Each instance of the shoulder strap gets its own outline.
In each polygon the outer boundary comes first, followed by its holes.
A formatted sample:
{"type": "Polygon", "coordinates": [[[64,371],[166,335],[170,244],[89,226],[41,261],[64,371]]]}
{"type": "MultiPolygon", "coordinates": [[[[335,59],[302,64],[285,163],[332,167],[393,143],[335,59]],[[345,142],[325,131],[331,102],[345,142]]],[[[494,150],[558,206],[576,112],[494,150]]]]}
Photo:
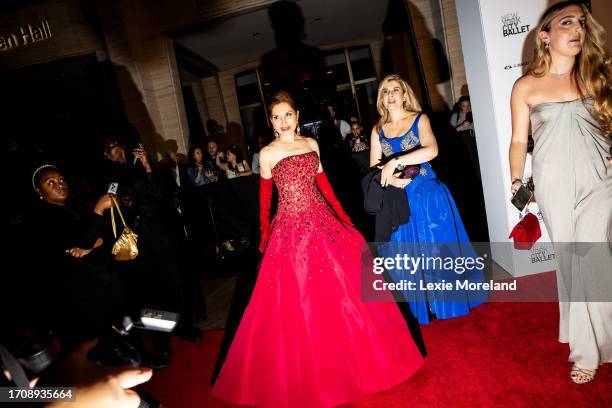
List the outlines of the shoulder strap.
{"type": "Polygon", "coordinates": [[[115,204],[111,205],[110,210],[111,222],[113,234],[114,238],[117,238],[116,227],[116,225],[114,213],[114,205],[115,204]]]}
{"type": "Polygon", "coordinates": [[[414,125],[418,130],[418,125],[421,117],[423,113],[422,111],[420,112],[419,112],[415,120],[414,125]]]}
{"type": "Polygon", "coordinates": [[[115,238],[117,237],[116,230],[115,220],[114,218],[113,207],[116,207],[118,213],[122,222],[124,228],[128,227],[127,226],[127,225],[122,214],[120,207],[115,195],[111,193],[111,199],[113,203],[113,206],[111,206],[111,216],[113,231],[115,238]]]}

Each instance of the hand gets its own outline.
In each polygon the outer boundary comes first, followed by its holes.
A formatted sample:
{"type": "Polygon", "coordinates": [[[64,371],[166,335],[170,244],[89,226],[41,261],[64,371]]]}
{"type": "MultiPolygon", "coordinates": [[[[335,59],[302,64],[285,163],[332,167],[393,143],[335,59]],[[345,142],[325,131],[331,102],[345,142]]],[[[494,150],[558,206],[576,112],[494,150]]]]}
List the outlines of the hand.
{"type": "Polygon", "coordinates": [[[338,214],[338,215],[342,222],[347,225],[354,227],[354,224],[349,216],[344,212],[340,214],[338,214]]]}
{"type": "Polygon", "coordinates": [[[409,179],[405,179],[395,176],[393,176],[389,182],[389,185],[402,189],[412,182],[412,179],[408,178],[409,179]]]}
{"type": "Polygon", "coordinates": [[[98,200],[94,207],[94,213],[95,213],[99,215],[103,215],[104,211],[107,209],[111,208],[113,204],[110,194],[103,194],[98,200]]]}
{"type": "Polygon", "coordinates": [[[209,170],[207,170],[206,169],[205,174],[208,178],[212,180],[215,176],[213,172],[209,170]]]}
{"type": "Polygon", "coordinates": [[[266,230],[261,232],[259,248],[259,252],[262,254],[263,254],[266,244],[267,240],[269,236],[270,232],[269,230],[266,230]]]}
{"type": "Polygon", "coordinates": [[[87,255],[91,252],[93,248],[91,249],[87,249],[75,247],[66,250],[65,252],[69,254],[71,256],[75,258],[81,258],[87,255]]]}
{"type": "Polygon", "coordinates": [[[511,193],[514,197],[515,194],[522,185],[522,181],[518,179],[515,179],[511,186],[511,193]]]}
{"type": "Polygon", "coordinates": [[[136,148],[132,150],[133,155],[139,160],[141,161],[141,163],[147,172],[148,173],[152,172],[151,171],[151,165],[150,167],[148,156],[142,145],[139,144],[139,148],[136,148]]]}
{"type": "Polygon", "coordinates": [[[396,160],[389,160],[391,161],[387,162],[384,166],[380,167],[382,171],[381,172],[381,183],[382,187],[386,187],[393,176],[394,171],[395,173],[396,165],[396,160]]]}
{"type": "Polygon", "coordinates": [[[58,362],[57,367],[39,381],[46,386],[71,386],[76,387],[76,396],[75,401],[63,403],[58,401],[45,406],[49,408],[91,408],[104,407],[137,408],[140,403],[140,398],[137,393],[128,389],[148,381],[152,375],[152,370],[148,368],[138,368],[128,367],[118,368],[102,367],[90,361],[87,356],[90,349],[96,344],[95,340],[83,344],[76,350],[68,354],[64,360],[58,362]]]}

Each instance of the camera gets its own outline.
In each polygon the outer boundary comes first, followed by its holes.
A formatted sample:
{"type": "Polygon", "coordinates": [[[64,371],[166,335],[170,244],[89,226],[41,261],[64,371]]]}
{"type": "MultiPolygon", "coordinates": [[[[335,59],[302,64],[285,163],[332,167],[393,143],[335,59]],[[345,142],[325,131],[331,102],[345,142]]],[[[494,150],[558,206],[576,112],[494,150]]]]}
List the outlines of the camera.
{"type": "Polygon", "coordinates": [[[89,353],[89,359],[104,366],[110,366],[117,367],[126,366],[139,367],[143,361],[139,351],[131,342],[129,338],[131,330],[135,328],[140,330],[170,332],[173,331],[179,319],[179,314],[172,312],[153,309],[141,309],[138,321],[134,322],[131,317],[127,316],[123,317],[120,321],[115,322],[106,333],[100,336],[98,343],[89,353]]]}
{"type": "MultiPolygon", "coordinates": [[[[139,367],[142,361],[140,353],[129,340],[130,331],[135,328],[140,330],[169,332],[173,331],[179,319],[179,313],[153,309],[142,309],[136,322],[129,316],[124,317],[119,321],[113,323],[108,331],[100,336],[97,344],[89,353],[89,359],[102,365],[115,367],[126,366],[139,367]]],[[[20,333],[4,345],[0,344],[0,367],[4,367],[11,375],[13,381],[17,375],[20,378],[32,379],[39,376],[53,363],[60,353],[61,347],[59,338],[50,331],[28,328],[20,333]]]]}
{"type": "Polygon", "coordinates": [[[7,380],[7,386],[11,383],[20,386],[26,386],[29,381],[39,376],[50,366],[60,353],[61,348],[59,339],[50,331],[28,328],[20,333],[4,345],[0,344],[0,369],[4,369],[10,376],[10,381],[6,376],[0,375],[0,385],[7,380]]]}

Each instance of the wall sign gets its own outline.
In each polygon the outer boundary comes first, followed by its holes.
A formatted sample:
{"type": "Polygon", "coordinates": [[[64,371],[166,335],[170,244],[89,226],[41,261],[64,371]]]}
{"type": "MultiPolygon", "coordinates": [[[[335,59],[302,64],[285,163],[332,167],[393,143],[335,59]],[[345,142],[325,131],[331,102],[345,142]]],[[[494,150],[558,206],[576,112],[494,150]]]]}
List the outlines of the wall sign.
{"type": "Polygon", "coordinates": [[[28,24],[20,25],[15,33],[4,34],[0,35],[0,52],[9,51],[21,47],[26,46],[52,38],[52,34],[48,20],[43,20],[37,24],[28,24]]]}

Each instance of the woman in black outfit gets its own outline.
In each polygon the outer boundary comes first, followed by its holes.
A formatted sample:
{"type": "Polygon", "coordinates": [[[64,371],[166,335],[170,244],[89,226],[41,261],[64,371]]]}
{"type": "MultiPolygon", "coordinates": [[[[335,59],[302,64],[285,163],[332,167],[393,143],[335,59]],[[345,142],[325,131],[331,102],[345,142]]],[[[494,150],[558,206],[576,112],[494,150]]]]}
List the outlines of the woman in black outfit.
{"type": "MultiPolygon", "coordinates": [[[[90,210],[86,210],[70,200],[68,183],[60,170],[51,165],[43,165],[33,173],[32,182],[35,192],[39,195],[39,199],[25,223],[27,243],[31,255],[28,258],[34,294],[26,298],[38,303],[33,316],[41,326],[58,333],[65,342],[71,343],[94,337],[99,334],[109,326],[115,303],[114,277],[107,270],[101,248],[105,227],[104,219],[90,210]]],[[[96,204],[96,209],[102,211],[110,206],[110,198],[105,194],[96,204]]]]}
{"type": "Polygon", "coordinates": [[[457,131],[466,147],[471,161],[478,177],[480,178],[480,173],[479,160],[476,142],[473,119],[470,98],[469,96],[462,96],[456,104],[450,118],[450,125],[457,131]]]}

